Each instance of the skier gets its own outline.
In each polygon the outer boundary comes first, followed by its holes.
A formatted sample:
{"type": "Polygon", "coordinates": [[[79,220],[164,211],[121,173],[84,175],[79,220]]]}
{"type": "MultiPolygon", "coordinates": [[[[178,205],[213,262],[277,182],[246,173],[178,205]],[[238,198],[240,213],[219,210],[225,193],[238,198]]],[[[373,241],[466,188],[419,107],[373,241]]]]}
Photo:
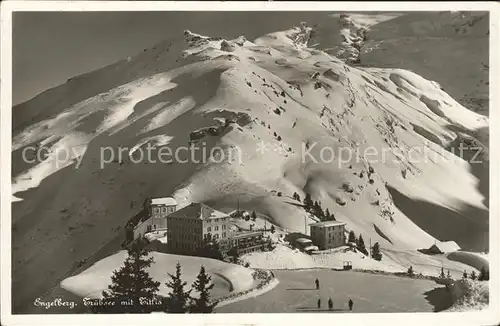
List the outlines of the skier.
{"type": "Polygon", "coordinates": [[[321,309],[321,298],[318,298],[317,304],[317,308],[320,309],[321,309]]]}
{"type": "Polygon", "coordinates": [[[329,310],[332,310],[333,306],[333,303],[331,298],[329,298],[328,303],[329,310]]]}
{"type": "Polygon", "coordinates": [[[319,289],[319,280],[316,278],[315,282],[316,288],[317,289],[319,289]]]}
{"type": "Polygon", "coordinates": [[[349,305],[349,309],[352,311],[353,306],[353,302],[350,298],[348,304],[349,305]]]}

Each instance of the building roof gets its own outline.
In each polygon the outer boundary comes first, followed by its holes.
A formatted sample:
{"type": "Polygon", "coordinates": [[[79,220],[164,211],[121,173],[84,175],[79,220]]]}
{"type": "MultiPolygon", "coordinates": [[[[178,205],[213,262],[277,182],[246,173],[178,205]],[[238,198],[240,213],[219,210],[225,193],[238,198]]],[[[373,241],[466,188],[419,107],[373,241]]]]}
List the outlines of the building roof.
{"type": "Polygon", "coordinates": [[[314,245],[311,245],[306,247],[305,246],[304,251],[316,251],[320,249],[318,247],[314,245]]]}
{"type": "Polygon", "coordinates": [[[161,197],[159,198],[152,198],[151,200],[151,204],[154,205],[162,205],[173,206],[177,205],[177,203],[175,199],[171,197],[161,197]]]}
{"type": "Polygon", "coordinates": [[[202,203],[191,203],[191,204],[180,209],[168,215],[169,218],[174,217],[172,218],[177,218],[198,219],[207,220],[219,218],[228,217],[228,215],[212,208],[202,203]]]}
{"type": "Polygon", "coordinates": [[[347,222],[335,221],[323,221],[325,222],[321,222],[310,224],[309,225],[309,226],[322,227],[327,227],[334,226],[345,225],[346,223],[347,222]]]}
{"type": "Polygon", "coordinates": [[[445,241],[443,242],[437,242],[433,245],[430,248],[435,247],[441,251],[441,252],[446,253],[457,251],[461,249],[454,241],[445,241]]]}
{"type": "Polygon", "coordinates": [[[249,231],[247,232],[241,232],[234,235],[230,238],[242,238],[257,235],[263,235],[263,232],[259,231],[249,231]]]}

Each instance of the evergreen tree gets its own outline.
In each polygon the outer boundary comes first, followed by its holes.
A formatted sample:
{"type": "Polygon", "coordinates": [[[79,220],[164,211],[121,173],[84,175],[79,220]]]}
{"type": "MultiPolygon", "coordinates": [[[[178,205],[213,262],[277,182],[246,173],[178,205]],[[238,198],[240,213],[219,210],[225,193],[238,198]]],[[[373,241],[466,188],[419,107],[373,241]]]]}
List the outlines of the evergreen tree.
{"type": "Polygon", "coordinates": [[[452,278],[451,275],[450,271],[448,269],[447,274],[447,278],[450,279],[452,278]]]}
{"type": "Polygon", "coordinates": [[[490,272],[486,271],[485,266],[482,266],[478,279],[480,281],[490,280],[489,279],[489,273],[490,272]]]}
{"type": "Polygon", "coordinates": [[[464,269],[463,276],[462,275],[463,279],[467,279],[468,277],[468,275],[466,271],[464,269]]]}
{"type": "Polygon", "coordinates": [[[306,210],[308,211],[312,209],[314,204],[311,198],[310,194],[306,194],[304,200],[304,205],[306,210]]]}
{"type": "Polygon", "coordinates": [[[414,275],[413,269],[412,266],[410,266],[407,272],[407,274],[411,277],[415,276],[414,275]]]}
{"type": "Polygon", "coordinates": [[[476,278],[476,274],[474,270],[471,272],[471,277],[470,275],[471,280],[476,280],[477,276],[476,278]]]}
{"type": "Polygon", "coordinates": [[[349,230],[348,241],[349,242],[357,243],[355,242],[357,242],[355,234],[353,230],[351,230],[350,232],[349,230]]]}
{"type": "Polygon", "coordinates": [[[366,255],[368,255],[368,253],[365,246],[364,241],[361,234],[360,234],[357,242],[357,246],[358,250],[359,250],[366,255]]]}
{"type": "Polygon", "coordinates": [[[274,250],[275,246],[274,246],[272,241],[270,237],[269,236],[266,242],[266,246],[268,251],[270,251],[274,250]]]}
{"type": "Polygon", "coordinates": [[[232,257],[233,259],[233,263],[237,263],[239,257],[237,248],[236,247],[232,247],[227,253],[227,255],[232,257]]]}
{"type": "Polygon", "coordinates": [[[324,216],[325,214],[325,220],[330,221],[331,219],[331,215],[328,208],[325,210],[324,216]]]}
{"type": "Polygon", "coordinates": [[[273,235],[275,233],[275,229],[274,225],[272,225],[270,230],[273,235]]]}
{"type": "Polygon", "coordinates": [[[202,266],[196,280],[193,284],[192,287],[195,291],[199,293],[199,298],[191,298],[190,312],[195,313],[211,313],[216,305],[217,304],[211,303],[209,291],[215,286],[211,281],[211,277],[207,275],[204,266],[202,266]]]}
{"type": "Polygon", "coordinates": [[[372,250],[373,248],[372,258],[378,261],[381,261],[382,257],[382,255],[380,251],[380,247],[378,242],[376,242],[373,247],[372,250]]]}
{"type": "Polygon", "coordinates": [[[218,242],[214,240],[210,234],[209,234],[204,238],[202,243],[200,247],[195,251],[194,255],[196,256],[210,258],[219,260],[223,260],[223,256],[220,250],[218,242]]]}
{"type": "Polygon", "coordinates": [[[444,271],[443,267],[442,266],[441,271],[439,277],[440,278],[444,279],[446,277],[444,271]]]}
{"type": "Polygon", "coordinates": [[[300,202],[301,201],[300,196],[297,192],[294,192],[293,196],[293,200],[294,199],[300,202]]]}
{"type": "Polygon", "coordinates": [[[181,266],[179,262],[176,265],[176,271],[175,275],[168,273],[171,279],[171,280],[166,283],[166,286],[170,288],[171,291],[166,299],[166,311],[169,313],[183,313],[187,312],[188,308],[188,303],[190,299],[190,294],[191,290],[185,292],[184,287],[188,284],[181,279],[181,266]]]}
{"type": "Polygon", "coordinates": [[[313,211],[314,215],[316,215],[321,221],[324,217],[324,214],[320,204],[317,200],[315,203],[314,201],[313,211]]]}
{"type": "Polygon", "coordinates": [[[255,212],[256,211],[253,211],[251,217],[252,220],[255,221],[256,221],[257,216],[255,212]]]}
{"type": "MultiPolygon", "coordinates": [[[[131,244],[127,250],[128,255],[124,263],[120,269],[114,271],[111,277],[112,283],[102,294],[104,298],[115,302],[114,308],[114,312],[123,313],[123,312],[140,313],[150,312],[154,307],[140,304],[140,298],[151,299],[159,299],[156,295],[158,291],[160,283],[152,279],[147,270],[154,262],[153,257],[145,258],[149,255],[150,251],[147,247],[147,243],[145,239],[138,239],[131,244]],[[121,300],[130,300],[134,303],[131,305],[120,305],[121,300]]],[[[107,308],[103,308],[105,311],[107,308]]]]}

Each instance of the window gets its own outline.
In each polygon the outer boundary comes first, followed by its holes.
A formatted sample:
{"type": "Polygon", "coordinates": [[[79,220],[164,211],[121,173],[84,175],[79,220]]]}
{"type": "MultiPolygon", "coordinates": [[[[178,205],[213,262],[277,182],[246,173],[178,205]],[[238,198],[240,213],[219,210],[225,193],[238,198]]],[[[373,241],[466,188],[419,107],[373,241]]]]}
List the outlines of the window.
{"type": "Polygon", "coordinates": [[[215,234],[213,238],[216,239],[220,238],[219,237],[219,234],[215,234]]]}
{"type": "Polygon", "coordinates": [[[222,230],[225,230],[226,229],[226,225],[222,225],[222,230]]]}
{"type": "Polygon", "coordinates": [[[222,232],[222,237],[226,237],[226,232],[222,232]]]}
{"type": "Polygon", "coordinates": [[[214,229],[216,231],[218,231],[219,227],[217,226],[215,226],[214,229]]]}
{"type": "Polygon", "coordinates": [[[211,232],[211,227],[208,227],[207,230],[207,232],[211,232]]]}

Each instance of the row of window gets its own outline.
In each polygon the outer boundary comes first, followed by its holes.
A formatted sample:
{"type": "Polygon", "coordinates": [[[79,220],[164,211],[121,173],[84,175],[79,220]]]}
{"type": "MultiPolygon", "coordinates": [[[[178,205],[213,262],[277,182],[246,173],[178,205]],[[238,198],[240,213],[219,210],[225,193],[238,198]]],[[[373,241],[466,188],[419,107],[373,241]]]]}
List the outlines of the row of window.
{"type": "Polygon", "coordinates": [[[182,243],[174,243],[172,244],[175,249],[188,250],[193,251],[197,249],[197,245],[196,244],[182,243]]]}
{"type": "MultiPolygon", "coordinates": [[[[219,226],[214,226],[214,231],[218,231],[219,230],[219,226]]],[[[211,232],[212,230],[212,228],[211,227],[207,227],[207,232],[211,232]]],[[[226,225],[222,225],[221,228],[223,230],[227,229],[226,228],[226,225]]]]}
{"type": "MultiPolygon", "coordinates": [[[[215,234],[210,234],[213,240],[214,239],[216,240],[219,239],[219,234],[217,233],[215,234]]],[[[226,232],[222,232],[222,233],[221,237],[224,238],[226,237],[226,232]]],[[[207,235],[204,236],[207,237],[208,237],[208,233],[207,235]]]]}
{"type": "Polygon", "coordinates": [[[201,232],[201,228],[199,227],[172,227],[172,225],[168,228],[172,231],[174,231],[178,233],[196,233],[200,234],[201,232]]]}
{"type": "Polygon", "coordinates": [[[176,231],[175,237],[172,232],[170,232],[169,231],[168,236],[170,239],[178,239],[192,241],[196,242],[200,242],[201,240],[201,236],[196,234],[184,233],[177,233],[176,231]]]}
{"type": "Polygon", "coordinates": [[[331,226],[327,227],[320,227],[322,228],[311,227],[311,232],[315,232],[317,230],[321,231],[319,232],[324,232],[334,230],[341,230],[341,227],[339,226],[331,226]]]}
{"type": "Polygon", "coordinates": [[[213,219],[207,219],[205,220],[209,223],[220,223],[220,222],[224,223],[228,221],[228,218],[221,218],[215,219],[211,218],[213,219]]]}
{"type": "Polygon", "coordinates": [[[183,219],[182,218],[183,222],[187,222],[189,224],[198,224],[199,222],[199,220],[193,219],[183,219]]]}
{"type": "Polygon", "coordinates": [[[175,208],[173,207],[160,207],[162,208],[157,207],[153,209],[154,214],[155,213],[158,213],[163,212],[161,213],[174,212],[175,210],[175,208]]]}
{"type": "Polygon", "coordinates": [[[257,251],[260,250],[262,250],[262,246],[258,246],[260,247],[244,248],[238,250],[238,251],[240,254],[244,254],[257,251]]]}

